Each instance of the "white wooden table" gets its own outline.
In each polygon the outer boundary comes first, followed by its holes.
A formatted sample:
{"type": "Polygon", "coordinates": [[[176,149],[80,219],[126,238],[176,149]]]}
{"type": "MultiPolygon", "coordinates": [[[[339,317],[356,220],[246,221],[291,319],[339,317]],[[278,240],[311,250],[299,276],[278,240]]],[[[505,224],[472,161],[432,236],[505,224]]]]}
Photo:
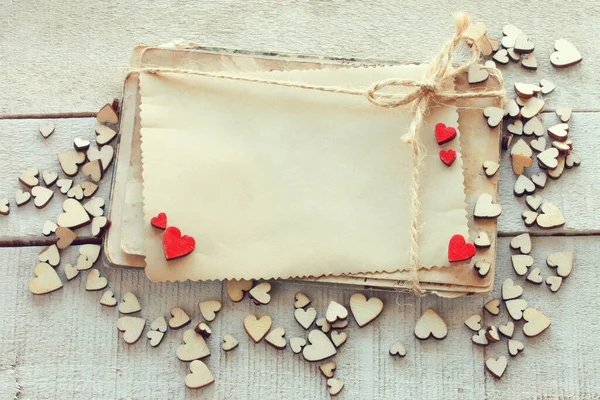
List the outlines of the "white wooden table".
{"type": "MultiPolygon", "coordinates": [[[[29,204],[17,210],[13,199],[19,172],[29,166],[58,169],[56,151],[70,147],[73,137],[93,137],[93,118],[55,118],[56,132],[46,141],[37,134],[38,117],[53,113],[93,112],[119,94],[130,52],[135,44],[158,44],[182,37],[203,44],[226,47],[418,61],[429,60],[452,31],[451,3],[427,0],[407,4],[383,0],[339,1],[276,0],[226,1],[81,2],[5,0],[0,3],[0,114],[18,119],[0,119],[0,195],[12,198],[12,214],[0,218],[0,262],[3,274],[0,284],[0,399],[125,399],[162,398],[261,399],[328,399],[325,383],[317,368],[288,350],[278,351],[264,343],[250,343],[240,323],[247,313],[268,314],[292,336],[304,333],[293,317],[293,294],[302,289],[321,313],[330,299],[347,304],[352,290],[274,282],[271,304],[259,308],[247,300],[235,305],[229,300],[221,283],[152,284],[139,272],[99,267],[117,295],[133,290],[142,303],[142,314],[149,322],[178,304],[198,320],[198,301],[219,298],[225,306],[214,323],[209,345],[213,353],[207,362],[217,382],[204,390],[187,390],[182,383],[188,367],[177,360],[174,353],[181,340],[181,331],[170,331],[159,348],[151,348],[143,337],[136,345],[125,345],[116,329],[117,311],[99,306],[100,293],[86,292],[81,277],[65,284],[64,288],[50,295],[34,297],[27,288],[44,237],[40,234],[43,221],[58,214],[61,202],[55,199],[42,211],[29,204]],[[220,350],[220,339],[228,332],[240,339],[239,348],[227,354],[220,350]]],[[[335,374],[347,384],[340,397],[348,399],[435,398],[469,399],[562,398],[592,399],[600,397],[599,318],[600,253],[597,235],[600,228],[598,172],[600,59],[597,43],[600,3],[591,1],[568,4],[534,1],[514,3],[507,0],[482,5],[477,0],[464,0],[460,7],[488,25],[491,34],[499,35],[503,24],[514,23],[532,35],[540,65],[537,74],[514,64],[503,69],[507,88],[515,81],[535,82],[544,77],[555,82],[559,88],[549,97],[543,119],[548,123],[556,120],[553,110],[561,105],[574,108],[570,133],[584,163],[541,191],[544,198],[560,206],[568,220],[564,229],[535,233],[533,255],[546,276],[550,272],[542,263],[550,252],[562,249],[576,251],[576,269],[557,294],[525,282],[512,272],[508,237],[524,230],[520,215],[525,203],[510,194],[514,178],[507,163],[501,169],[501,203],[505,209],[499,221],[500,236],[497,283],[510,276],[525,287],[525,299],[552,318],[552,327],[538,338],[525,340],[525,353],[510,361],[505,376],[499,382],[484,371],[483,364],[487,357],[506,354],[506,341],[483,348],[472,346],[463,319],[481,310],[485,298],[444,299],[391,293],[381,294],[386,306],[382,317],[361,330],[352,322],[348,330],[350,338],[335,358],[339,366],[335,374]],[[413,337],[414,322],[427,307],[434,307],[447,322],[450,330],[447,340],[420,342],[413,337]],[[554,40],[564,37],[576,44],[584,57],[583,64],[563,70],[553,69],[548,62],[554,40]],[[407,345],[408,355],[402,360],[388,356],[388,347],[399,338],[407,345]]],[[[76,245],[63,254],[63,263],[76,261],[76,245]]],[[[486,324],[505,322],[508,317],[504,310],[499,319],[484,315],[486,324]]],[[[100,195],[108,198],[109,180],[102,181],[100,195]]],[[[523,339],[518,325],[516,338],[523,339]]]]}

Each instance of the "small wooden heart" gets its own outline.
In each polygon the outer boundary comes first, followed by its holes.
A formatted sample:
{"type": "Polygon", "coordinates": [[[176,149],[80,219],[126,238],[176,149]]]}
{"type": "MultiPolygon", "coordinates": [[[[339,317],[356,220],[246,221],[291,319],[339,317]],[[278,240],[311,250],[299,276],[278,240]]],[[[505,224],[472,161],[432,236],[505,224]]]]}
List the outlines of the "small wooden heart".
{"type": "Polygon", "coordinates": [[[307,344],[306,339],[298,337],[291,337],[289,341],[291,350],[294,354],[298,354],[302,352],[303,347],[307,344]]]}
{"type": "Polygon", "coordinates": [[[59,162],[64,173],[68,176],[76,176],[79,170],[79,165],[84,163],[86,159],[85,153],[74,150],[69,150],[58,153],[59,162]]]}
{"type": "Polygon", "coordinates": [[[34,167],[30,167],[25,170],[18,178],[21,183],[29,188],[33,188],[33,187],[38,185],[39,183],[39,171],[38,169],[34,167]]]}
{"type": "Polygon", "coordinates": [[[77,260],[77,269],[81,271],[89,269],[95,264],[99,257],[101,249],[100,245],[91,244],[87,244],[79,247],[79,256],[77,260]]]}
{"type": "Polygon", "coordinates": [[[85,140],[78,137],[74,139],[73,144],[76,151],[80,151],[84,152],[88,149],[90,145],[90,141],[89,140],[85,140]]]}
{"type": "Polygon", "coordinates": [[[468,81],[470,84],[474,84],[483,82],[487,80],[489,76],[488,71],[480,64],[474,63],[469,66],[468,73],[468,81]]]}
{"type": "Polygon", "coordinates": [[[559,151],[556,148],[552,147],[543,151],[537,155],[538,164],[541,168],[548,169],[553,169],[557,167],[558,163],[557,159],[559,155],[559,151]]]}
{"type": "Polygon", "coordinates": [[[557,275],[561,277],[566,278],[570,275],[573,269],[574,259],[574,253],[570,251],[563,251],[561,252],[556,252],[549,255],[546,260],[547,265],[551,268],[556,268],[557,275]]]}
{"type": "Polygon", "coordinates": [[[435,127],[435,134],[436,140],[439,145],[446,143],[450,141],[456,137],[457,133],[456,129],[453,127],[448,127],[443,123],[438,123],[435,127]]]}
{"type": "Polygon", "coordinates": [[[10,205],[8,199],[4,198],[0,198],[0,215],[9,215],[10,211],[10,205]]]}
{"type": "Polygon", "coordinates": [[[483,346],[487,346],[489,343],[488,339],[486,335],[486,329],[480,329],[476,334],[472,336],[472,343],[478,345],[483,346]]]}
{"type": "Polygon", "coordinates": [[[36,186],[31,189],[31,194],[34,199],[34,205],[39,209],[44,208],[51,200],[53,198],[54,192],[51,190],[42,186],[36,186]]]}
{"type": "MultiPolygon", "coordinates": [[[[523,129],[523,133],[527,136],[535,135],[536,137],[541,138],[545,133],[543,124],[540,118],[536,116],[532,118],[524,124],[523,129]]],[[[534,147],[532,140],[531,147],[534,147]]],[[[537,151],[543,151],[541,150],[536,148],[537,151]]],[[[545,147],[545,138],[543,147],[545,147]]]]}
{"type": "Polygon", "coordinates": [[[190,374],[186,375],[184,381],[187,388],[192,389],[199,389],[214,383],[214,378],[212,374],[206,365],[201,360],[195,360],[190,363],[190,374]]]}
{"type": "Polygon", "coordinates": [[[333,356],[337,353],[336,348],[326,334],[319,330],[313,330],[309,333],[308,338],[309,343],[304,347],[302,353],[305,360],[310,362],[321,361],[333,356]]]}
{"type": "Polygon", "coordinates": [[[556,85],[552,82],[546,79],[542,79],[541,81],[540,79],[540,85],[542,89],[542,94],[546,95],[552,92],[556,87],[556,85]]]}
{"type": "Polygon", "coordinates": [[[527,276],[526,279],[528,281],[535,284],[540,284],[544,281],[541,275],[541,271],[539,267],[534,267],[527,276]]]}
{"type": "Polygon", "coordinates": [[[228,295],[233,302],[238,302],[242,300],[245,292],[249,291],[253,286],[253,280],[241,280],[226,280],[226,288],[228,295]]]}
{"type": "Polygon", "coordinates": [[[185,362],[202,359],[211,355],[211,353],[206,343],[204,338],[193,329],[189,329],[183,332],[183,343],[177,348],[176,355],[179,360],[185,362]]]}
{"type": "Polygon", "coordinates": [[[35,266],[34,271],[36,277],[29,281],[29,289],[33,294],[40,295],[47,294],[62,288],[63,284],[58,275],[52,266],[46,263],[40,263],[35,266]]]}
{"type": "Polygon", "coordinates": [[[138,341],[142,334],[146,323],[146,320],[142,318],[126,316],[127,317],[120,317],[117,322],[117,326],[118,330],[124,332],[123,337],[125,343],[129,344],[133,344],[138,341]]]}
{"type": "Polygon", "coordinates": [[[207,339],[211,336],[212,332],[211,328],[204,322],[199,322],[195,328],[194,327],[195,332],[207,339]]]}
{"type": "Polygon", "coordinates": [[[546,283],[549,287],[550,289],[553,293],[557,292],[560,288],[562,284],[563,278],[559,276],[548,276],[546,279],[546,283]]]}
{"type": "Polygon", "coordinates": [[[514,357],[515,356],[519,354],[524,349],[524,345],[523,343],[519,341],[514,339],[509,339],[507,345],[509,354],[514,357]]]}
{"type": "Polygon", "coordinates": [[[539,187],[540,188],[544,188],[547,181],[547,175],[546,173],[542,171],[542,172],[535,174],[532,175],[531,179],[535,186],[539,187]]]}
{"type": "Polygon", "coordinates": [[[354,293],[350,299],[350,308],[356,322],[361,328],[367,325],[378,317],[383,312],[383,302],[377,297],[366,298],[366,296],[360,293],[354,293]]]}
{"type": "Polygon", "coordinates": [[[306,330],[308,330],[315,320],[317,316],[317,309],[311,307],[306,310],[299,308],[295,310],[294,315],[297,322],[306,330]]]}
{"type": "Polygon", "coordinates": [[[484,162],[482,166],[485,174],[487,177],[491,177],[495,175],[499,168],[499,164],[496,162],[488,160],[484,162]]]}
{"type": "Polygon", "coordinates": [[[519,118],[520,114],[520,108],[515,99],[509,99],[505,102],[504,107],[504,117],[509,116],[513,118],[519,118]]]}
{"type": "Polygon", "coordinates": [[[504,325],[500,325],[498,328],[499,333],[508,338],[512,338],[513,334],[514,334],[515,326],[514,322],[510,321],[509,321],[504,325]]]}
{"type": "Polygon", "coordinates": [[[76,199],[77,200],[82,200],[84,196],[82,186],[80,184],[73,186],[67,193],[67,197],[76,199]]]}
{"type": "Polygon", "coordinates": [[[523,233],[513,238],[510,243],[510,247],[515,250],[519,250],[523,254],[530,254],[532,249],[531,238],[529,233],[523,233]]]}
{"type": "Polygon", "coordinates": [[[518,254],[520,255],[512,255],[511,258],[512,264],[515,271],[520,277],[526,274],[528,270],[528,267],[532,266],[535,260],[529,255],[518,254]]]}
{"type": "Polygon", "coordinates": [[[166,332],[168,328],[166,319],[162,316],[160,316],[155,319],[152,323],[150,328],[153,330],[158,331],[164,333],[166,332]]]}
{"type": "Polygon", "coordinates": [[[141,311],[141,306],[136,296],[132,292],[127,292],[122,296],[122,300],[119,305],[118,309],[121,314],[132,314],[141,311]]]}
{"type": "Polygon", "coordinates": [[[474,241],[475,246],[479,248],[487,248],[491,246],[491,242],[488,235],[485,231],[479,231],[477,237],[474,241]]]}
{"type": "Polygon", "coordinates": [[[490,300],[484,304],[484,309],[494,316],[499,315],[500,311],[500,299],[496,298],[490,300]]]}
{"type": "Polygon", "coordinates": [[[295,294],[295,299],[294,306],[297,310],[299,308],[303,308],[308,305],[309,305],[311,301],[308,296],[307,296],[303,293],[299,292],[295,294]]]}
{"type": "Polygon", "coordinates": [[[340,332],[335,330],[331,332],[330,337],[331,335],[331,340],[336,348],[338,348],[344,344],[347,340],[349,335],[345,332],[340,332]]]}
{"type": "Polygon", "coordinates": [[[100,160],[93,160],[95,161],[90,161],[83,165],[84,166],[80,169],[84,176],[87,176],[95,182],[97,183],[102,179],[104,171],[100,160]]]}
{"type": "Polygon", "coordinates": [[[190,323],[191,319],[185,311],[179,307],[175,307],[171,308],[170,313],[172,317],[169,319],[168,324],[170,328],[174,329],[178,329],[190,323]]]}
{"type": "Polygon", "coordinates": [[[327,381],[327,385],[329,388],[329,392],[330,396],[334,397],[338,395],[342,390],[344,386],[344,383],[338,379],[334,378],[329,378],[327,381]]]}
{"type": "Polygon", "coordinates": [[[547,129],[547,132],[550,137],[556,140],[560,141],[564,141],[567,139],[569,131],[569,125],[566,123],[561,123],[552,126],[547,129]]]}
{"type": "Polygon", "coordinates": [[[330,325],[333,330],[334,329],[343,329],[347,327],[349,322],[348,323],[348,319],[344,320],[339,320],[330,325]]]}
{"type": "Polygon", "coordinates": [[[96,134],[96,141],[98,146],[103,146],[109,143],[116,137],[117,133],[116,131],[104,125],[97,125],[95,130],[96,134]]]}
{"type": "Polygon", "coordinates": [[[57,245],[51,245],[42,250],[38,257],[39,261],[47,263],[54,267],[58,266],[60,262],[60,254],[57,245]]]}
{"type": "Polygon", "coordinates": [[[156,347],[159,346],[163,339],[165,335],[165,333],[153,330],[150,330],[146,335],[149,341],[149,343],[152,347],[156,347]]]}
{"type": "Polygon", "coordinates": [[[526,193],[530,194],[535,191],[535,186],[533,182],[526,176],[522,174],[523,175],[519,175],[515,183],[513,191],[516,196],[521,196],[526,193]]]}
{"type": "Polygon", "coordinates": [[[182,237],[180,229],[174,226],[170,226],[165,231],[163,235],[163,247],[166,260],[173,260],[190,254],[195,249],[195,239],[187,234],[182,237]]]}
{"type": "Polygon", "coordinates": [[[269,303],[271,299],[271,295],[269,293],[271,289],[271,284],[268,282],[262,282],[254,287],[248,292],[250,297],[254,300],[257,305],[265,305],[269,303]]]}
{"type": "Polygon", "coordinates": [[[326,313],[326,318],[329,323],[333,323],[338,320],[342,320],[347,318],[348,314],[348,310],[342,305],[334,301],[330,301],[326,313]]]}
{"type": "Polygon", "coordinates": [[[106,104],[97,112],[96,117],[97,121],[101,123],[103,123],[116,124],[118,121],[118,117],[117,113],[114,109],[111,104],[106,104]]]}
{"type": "Polygon", "coordinates": [[[156,216],[151,218],[151,225],[155,227],[163,230],[166,229],[167,225],[167,215],[163,212],[159,212],[156,216]]]}
{"type": "Polygon", "coordinates": [[[476,249],[474,245],[470,243],[466,243],[464,236],[458,234],[454,234],[451,238],[449,242],[448,249],[448,260],[451,262],[465,261],[473,257],[476,253],[476,249]]]}
{"type": "Polygon", "coordinates": [[[532,149],[530,147],[525,140],[521,139],[519,139],[512,147],[510,153],[511,156],[518,155],[520,155],[528,157],[532,157],[533,153],[532,149]]]}
{"type": "Polygon", "coordinates": [[[56,245],[58,249],[65,249],[71,245],[77,236],[77,234],[68,228],[60,227],[56,227],[55,234],[58,240],[57,239],[56,245]]]}
{"type": "Polygon", "coordinates": [[[501,64],[506,64],[509,62],[508,51],[505,49],[501,49],[496,52],[495,52],[493,56],[493,60],[501,64]]]}
{"type": "Polygon", "coordinates": [[[503,33],[504,37],[503,37],[501,42],[503,47],[507,49],[515,46],[517,39],[522,33],[520,29],[515,26],[511,24],[503,26],[503,33]]]}
{"type": "Polygon", "coordinates": [[[41,135],[46,139],[55,131],[55,124],[50,121],[44,121],[39,124],[38,128],[41,135]]]}
{"type": "Polygon", "coordinates": [[[94,195],[98,188],[98,187],[95,183],[87,181],[81,183],[81,185],[83,192],[84,197],[88,198],[94,195]]]}
{"type": "Polygon", "coordinates": [[[87,152],[87,157],[89,161],[100,160],[102,166],[105,172],[109,168],[113,160],[114,154],[114,150],[111,145],[106,145],[99,149],[95,147],[90,147],[87,152]]]}
{"type": "Polygon", "coordinates": [[[581,159],[575,153],[571,151],[567,156],[565,161],[565,165],[568,169],[572,168],[581,164],[581,159]]]}
{"type": "MultiPolygon", "coordinates": [[[[110,290],[104,292],[100,300],[100,304],[105,306],[108,307],[114,307],[117,305],[117,301],[115,297],[114,298],[114,293],[110,290]]],[[[75,271],[79,272],[78,270],[75,271]]]]}
{"type": "Polygon", "coordinates": [[[99,270],[95,269],[90,269],[87,276],[86,285],[86,291],[98,291],[104,289],[108,285],[108,281],[105,277],[101,277],[99,270]]]}
{"type": "Polygon", "coordinates": [[[541,196],[542,195],[528,195],[526,198],[526,204],[534,211],[538,210],[541,205],[543,200],[541,196]]]}
{"type": "Polygon", "coordinates": [[[537,70],[538,65],[537,63],[537,59],[534,54],[531,53],[521,58],[521,64],[525,69],[532,70],[537,70]]]}
{"type": "Polygon", "coordinates": [[[527,308],[523,313],[523,318],[526,322],[523,326],[523,333],[528,337],[534,337],[538,335],[547,329],[551,324],[550,319],[541,312],[536,309],[532,308],[527,308]]]}
{"type": "Polygon", "coordinates": [[[235,337],[230,334],[225,334],[223,338],[223,343],[222,347],[224,351],[228,351],[232,350],[237,347],[239,343],[235,337]]]}
{"type": "Polygon", "coordinates": [[[20,207],[24,205],[30,201],[32,197],[30,193],[19,189],[15,191],[15,203],[16,203],[18,207],[20,207]]]}
{"type": "Polygon", "coordinates": [[[562,213],[554,204],[550,203],[544,203],[541,207],[541,211],[540,215],[536,218],[537,225],[543,228],[551,228],[563,226],[566,222],[562,213]]]}
{"type": "Polygon", "coordinates": [[[520,120],[514,120],[513,123],[508,125],[507,127],[507,131],[512,134],[518,136],[522,135],[523,131],[523,122],[520,120]]]}
{"type": "Polygon", "coordinates": [[[320,317],[322,318],[318,318],[315,322],[315,325],[320,328],[322,332],[327,333],[331,330],[332,327],[325,317],[320,317]]]}
{"type": "Polygon", "coordinates": [[[552,65],[558,68],[562,68],[574,65],[582,61],[582,56],[574,45],[565,39],[557,39],[554,44],[554,48],[556,51],[551,54],[550,59],[552,65]]]}
{"type": "Polygon", "coordinates": [[[330,361],[326,363],[319,366],[319,369],[322,374],[325,378],[332,378],[334,375],[334,371],[336,370],[337,366],[335,361],[330,361]]]}
{"type": "Polygon", "coordinates": [[[57,224],[60,226],[70,228],[78,228],[82,226],[86,225],[91,222],[89,215],[83,207],[77,200],[73,199],[66,199],[63,203],[63,207],[64,213],[59,214],[57,218],[57,224]]]}
{"type": "MultiPolygon", "coordinates": [[[[494,107],[486,107],[483,112],[484,117],[486,117],[489,127],[494,128],[498,126],[503,119],[504,115],[504,111],[502,108],[494,107]]],[[[507,61],[508,63],[508,58],[507,61]]]]}
{"type": "Polygon", "coordinates": [[[478,218],[494,218],[498,217],[501,213],[502,209],[501,205],[494,203],[491,195],[487,193],[482,193],[479,197],[476,203],[473,215],[478,218]]]}
{"type": "Polygon", "coordinates": [[[500,341],[500,336],[498,330],[496,326],[492,325],[485,330],[485,335],[489,342],[496,342],[500,341]]]}
{"type": "Polygon", "coordinates": [[[541,87],[537,85],[517,82],[514,85],[514,89],[518,96],[522,98],[530,98],[536,95],[541,92],[541,87]]]}
{"type": "Polygon", "coordinates": [[[515,299],[519,297],[523,294],[523,289],[521,286],[514,284],[513,279],[507,278],[509,279],[505,279],[502,285],[502,299],[506,301],[508,300],[515,299]]]}
{"type": "Polygon", "coordinates": [[[102,216],[103,217],[96,217],[92,219],[91,230],[93,236],[98,237],[102,236],[103,233],[105,229],[109,227],[109,222],[107,218],[102,216]]]}
{"type": "Polygon", "coordinates": [[[62,194],[67,194],[71,187],[73,183],[74,182],[70,179],[58,179],[56,182],[56,184],[59,188],[62,194]]]}
{"type": "Polygon", "coordinates": [[[557,115],[560,118],[561,122],[565,123],[569,121],[572,115],[572,109],[567,107],[559,107],[555,111],[557,115]]]}
{"type": "Polygon", "coordinates": [[[71,280],[78,276],[80,271],[74,266],[68,263],[67,263],[64,268],[65,277],[66,277],[69,282],[71,280]]]}
{"type": "Polygon", "coordinates": [[[272,324],[272,320],[270,316],[266,315],[262,316],[259,320],[255,315],[249,315],[244,318],[243,323],[244,328],[252,340],[256,343],[260,342],[267,334],[271,328],[272,324]]]}
{"type": "Polygon", "coordinates": [[[215,300],[208,301],[204,301],[199,303],[199,308],[202,315],[204,319],[208,322],[212,322],[216,317],[217,312],[221,311],[222,305],[219,301],[215,300]]]}
{"type": "Polygon", "coordinates": [[[435,339],[442,340],[447,336],[448,330],[445,322],[433,309],[429,308],[423,314],[417,322],[415,328],[414,333],[417,338],[421,340],[426,340],[433,336],[435,339]]]}
{"type": "Polygon", "coordinates": [[[482,330],[481,324],[482,318],[479,314],[474,314],[465,320],[464,323],[468,328],[475,332],[478,332],[481,328],[482,330]]]}
{"type": "Polygon", "coordinates": [[[521,105],[521,114],[523,118],[528,119],[532,118],[540,114],[544,107],[545,103],[542,99],[536,97],[532,97],[528,99],[522,100],[518,97],[517,103],[521,105]]]}
{"type": "Polygon", "coordinates": [[[488,274],[491,269],[491,263],[487,261],[483,260],[477,260],[474,265],[474,269],[478,272],[479,277],[484,278],[488,274]]]}
{"type": "Polygon", "coordinates": [[[447,149],[449,150],[440,150],[439,155],[440,158],[443,163],[447,166],[451,166],[456,159],[456,151],[452,149],[447,149]]]}
{"type": "Polygon", "coordinates": [[[287,342],[285,338],[285,333],[286,333],[284,328],[279,327],[272,330],[266,335],[265,340],[268,344],[278,349],[283,349],[287,346],[287,342]]]}
{"type": "Polygon", "coordinates": [[[500,379],[504,373],[506,369],[508,364],[508,360],[503,355],[495,359],[491,357],[485,361],[485,367],[496,379],[500,379]]]}
{"type": "Polygon", "coordinates": [[[389,354],[392,356],[404,357],[406,354],[406,348],[404,344],[399,340],[398,340],[391,346],[389,350],[389,354]]]}
{"type": "Polygon", "coordinates": [[[523,299],[514,299],[505,302],[505,305],[509,314],[512,319],[517,321],[523,319],[523,310],[527,309],[528,305],[527,301],[523,299]]]}

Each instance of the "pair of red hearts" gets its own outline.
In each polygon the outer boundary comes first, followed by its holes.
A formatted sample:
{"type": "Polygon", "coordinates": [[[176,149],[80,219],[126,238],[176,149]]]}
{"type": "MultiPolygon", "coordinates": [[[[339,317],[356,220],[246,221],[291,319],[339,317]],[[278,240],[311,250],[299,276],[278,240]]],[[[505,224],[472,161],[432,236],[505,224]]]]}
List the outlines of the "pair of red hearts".
{"type": "MultiPolygon", "coordinates": [[[[438,123],[435,128],[435,134],[437,143],[440,145],[444,144],[452,140],[456,137],[456,129],[453,127],[448,127],[443,123],[438,123]]],[[[440,159],[448,166],[452,165],[456,158],[456,151],[452,149],[447,150],[440,150],[439,155],[440,159]]]]}
{"type": "Polygon", "coordinates": [[[193,237],[186,235],[182,236],[179,228],[172,226],[167,227],[167,215],[162,212],[151,219],[151,225],[157,228],[165,230],[163,237],[163,243],[164,253],[167,260],[170,260],[182,257],[191,253],[195,247],[195,240],[193,237]]]}

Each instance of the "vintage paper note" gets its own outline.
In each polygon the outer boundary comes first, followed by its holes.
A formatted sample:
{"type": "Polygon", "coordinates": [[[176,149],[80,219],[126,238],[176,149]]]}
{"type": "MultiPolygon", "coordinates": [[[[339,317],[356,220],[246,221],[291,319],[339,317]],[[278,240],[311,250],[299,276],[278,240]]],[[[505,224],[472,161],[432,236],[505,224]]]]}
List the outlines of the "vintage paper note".
{"type": "MultiPolygon", "coordinates": [[[[369,103],[363,97],[180,74],[141,74],[141,109],[144,194],[146,273],[154,281],[195,280],[238,278],[281,278],[383,271],[391,272],[407,269],[412,208],[409,189],[412,165],[410,149],[401,139],[412,118],[409,108],[381,109],[369,103]],[[170,223],[196,239],[196,250],[185,258],[167,262],[163,256],[161,231],[150,226],[149,219],[159,212],[166,212],[170,223]]],[[[423,233],[420,242],[421,267],[447,266],[447,242],[455,232],[468,236],[461,157],[458,139],[446,146],[458,151],[459,157],[450,169],[439,161],[433,128],[438,121],[457,127],[458,116],[455,107],[441,105],[431,111],[421,133],[427,152],[421,179],[423,233]]],[[[421,65],[384,68],[325,71],[293,71],[269,74],[277,79],[360,87],[390,76],[419,78],[425,69],[421,65]]]]}

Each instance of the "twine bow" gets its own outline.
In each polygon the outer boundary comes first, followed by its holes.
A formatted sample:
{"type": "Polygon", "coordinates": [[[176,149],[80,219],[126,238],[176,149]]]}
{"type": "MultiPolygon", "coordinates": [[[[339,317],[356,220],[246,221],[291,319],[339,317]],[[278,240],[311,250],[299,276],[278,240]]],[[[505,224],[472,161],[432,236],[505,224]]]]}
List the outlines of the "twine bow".
{"type": "Polygon", "coordinates": [[[412,157],[413,163],[411,187],[412,211],[410,257],[411,282],[413,291],[419,295],[423,294],[418,275],[420,265],[419,254],[419,240],[422,229],[420,218],[422,209],[419,192],[420,186],[420,173],[425,151],[418,137],[426,115],[433,104],[465,98],[489,98],[494,97],[503,99],[505,90],[456,92],[453,85],[455,77],[468,70],[470,66],[479,62],[485,37],[485,25],[471,23],[470,17],[465,13],[455,15],[456,30],[454,36],[444,44],[437,56],[433,59],[424,75],[423,80],[403,79],[389,79],[377,82],[366,90],[359,90],[248,77],[174,68],[142,68],[130,71],[129,74],[138,72],[155,73],[175,73],[197,75],[221,79],[260,83],[318,91],[364,96],[374,105],[384,108],[393,108],[411,104],[414,117],[408,131],[403,137],[405,143],[412,145],[412,157]],[[455,51],[463,41],[471,48],[471,56],[468,61],[455,67],[452,62],[455,51]],[[389,93],[390,90],[399,87],[414,88],[408,94],[389,93]]]}

